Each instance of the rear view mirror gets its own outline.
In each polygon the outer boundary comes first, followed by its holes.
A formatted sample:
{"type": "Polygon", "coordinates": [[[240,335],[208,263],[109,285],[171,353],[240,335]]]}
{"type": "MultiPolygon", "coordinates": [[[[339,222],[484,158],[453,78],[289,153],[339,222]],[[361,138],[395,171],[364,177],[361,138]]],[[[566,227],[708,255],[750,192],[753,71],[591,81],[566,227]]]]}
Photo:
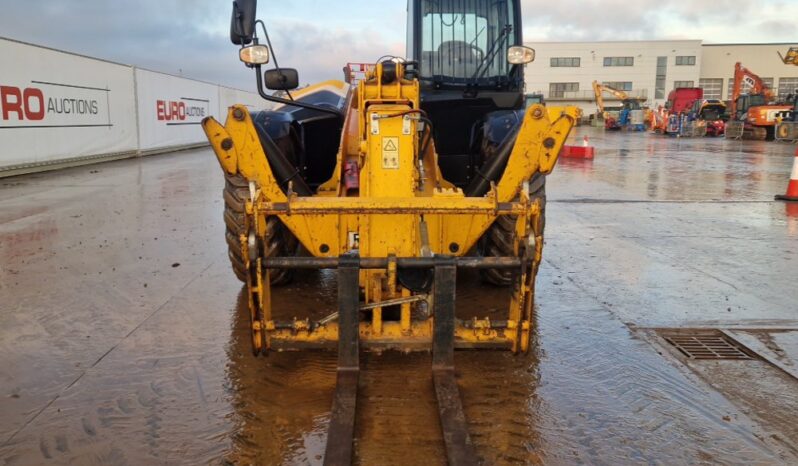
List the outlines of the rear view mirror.
{"type": "Polygon", "coordinates": [[[233,44],[240,45],[248,45],[252,40],[255,30],[257,0],[235,0],[233,3],[230,32],[230,38],[233,44]]]}
{"type": "Polygon", "coordinates": [[[292,90],[297,88],[299,84],[297,69],[285,68],[267,70],[264,74],[266,87],[271,90],[292,90]]]}

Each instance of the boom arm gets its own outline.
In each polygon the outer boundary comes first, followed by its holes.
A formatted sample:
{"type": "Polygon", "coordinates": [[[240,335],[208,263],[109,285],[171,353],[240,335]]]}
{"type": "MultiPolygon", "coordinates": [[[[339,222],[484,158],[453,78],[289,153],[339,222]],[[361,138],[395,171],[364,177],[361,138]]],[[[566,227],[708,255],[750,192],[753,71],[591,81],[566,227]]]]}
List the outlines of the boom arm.
{"type": "Polygon", "coordinates": [[[608,86],[600,84],[594,80],[592,84],[593,88],[596,102],[599,113],[604,113],[604,106],[603,93],[606,92],[611,94],[618,98],[619,100],[623,101],[629,98],[627,93],[623,91],[618,90],[608,86]]]}
{"type": "Polygon", "coordinates": [[[771,101],[774,97],[771,89],[765,85],[763,80],[759,76],[742,66],[740,62],[736,62],[735,67],[733,86],[733,92],[731,98],[731,112],[734,116],[737,111],[737,100],[740,96],[742,92],[742,88],[743,80],[751,86],[750,94],[764,94],[766,100],[771,101]]]}
{"type": "Polygon", "coordinates": [[[798,66],[798,47],[790,47],[784,56],[779,52],[777,52],[780,58],[786,66],[791,64],[798,66]]]}

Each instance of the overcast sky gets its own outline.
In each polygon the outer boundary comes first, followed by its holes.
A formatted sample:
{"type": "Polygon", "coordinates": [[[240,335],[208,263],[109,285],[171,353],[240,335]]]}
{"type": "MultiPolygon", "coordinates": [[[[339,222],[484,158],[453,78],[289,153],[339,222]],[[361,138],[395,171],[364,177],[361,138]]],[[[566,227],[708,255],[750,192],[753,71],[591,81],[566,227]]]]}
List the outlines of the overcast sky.
{"type": "MultiPolygon", "coordinates": [[[[238,62],[237,51],[228,38],[231,0],[0,0],[0,35],[19,40],[245,89],[254,89],[252,73],[238,62]]],[[[526,41],[563,40],[699,39],[707,43],[742,42],[798,42],[795,13],[798,9],[798,0],[586,0],[523,0],[524,36],[526,41]]],[[[385,54],[404,55],[406,0],[356,0],[338,1],[304,0],[276,1],[260,0],[257,15],[267,23],[281,67],[298,67],[302,83],[341,77],[345,62],[370,62],[385,54]]]]}

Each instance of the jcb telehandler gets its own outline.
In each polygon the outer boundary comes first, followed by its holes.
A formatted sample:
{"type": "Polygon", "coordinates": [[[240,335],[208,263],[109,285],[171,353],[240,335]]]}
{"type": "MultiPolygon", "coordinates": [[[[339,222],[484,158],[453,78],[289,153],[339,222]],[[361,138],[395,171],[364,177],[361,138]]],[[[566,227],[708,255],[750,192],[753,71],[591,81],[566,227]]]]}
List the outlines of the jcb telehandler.
{"type": "Polygon", "coordinates": [[[520,0],[409,0],[407,57],[381,58],[367,78],[352,87],[334,80],[298,90],[297,70],[285,68],[261,69],[274,55],[265,26],[255,18],[255,0],[234,1],[230,40],[241,47],[239,57],[255,71],[258,93],[278,107],[251,114],[243,104],[230,107],[225,125],[209,117],[202,124],[226,177],[224,196],[229,255],[236,275],[247,284],[250,310],[252,346],[255,354],[277,350],[338,346],[339,370],[324,463],[347,464],[351,460],[359,349],[431,350],[434,380],[448,457],[451,464],[473,464],[475,459],[454,377],[453,352],[455,348],[506,348],[519,353],[527,350],[532,329],[535,280],[544,244],[545,176],[553,170],[561,148],[575,122],[578,110],[534,104],[524,109],[524,65],[534,60],[534,50],[522,45],[520,0]],[[337,269],[338,308],[322,319],[278,320],[271,309],[270,288],[289,280],[293,269],[337,269]],[[487,282],[513,287],[505,318],[457,318],[455,310],[456,272],[460,268],[479,268],[487,282]]]}

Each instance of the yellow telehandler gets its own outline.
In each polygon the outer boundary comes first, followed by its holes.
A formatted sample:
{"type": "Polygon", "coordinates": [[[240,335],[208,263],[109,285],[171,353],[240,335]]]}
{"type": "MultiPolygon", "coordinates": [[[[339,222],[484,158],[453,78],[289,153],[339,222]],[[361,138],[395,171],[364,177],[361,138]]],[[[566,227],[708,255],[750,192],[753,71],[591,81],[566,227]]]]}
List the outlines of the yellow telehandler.
{"type": "Polygon", "coordinates": [[[239,58],[255,71],[258,94],[277,106],[268,111],[250,112],[243,104],[230,107],[225,125],[209,117],[202,124],[226,178],[224,215],[232,267],[248,289],[253,353],[275,350],[334,347],[338,349],[338,374],[324,464],[351,463],[360,349],[430,350],[440,417],[450,464],[474,464],[476,460],[454,377],[453,354],[455,348],[505,348],[517,353],[527,351],[532,330],[535,279],[542,256],[545,203],[545,176],[553,170],[561,148],[576,120],[578,109],[535,104],[524,110],[524,65],[534,60],[534,50],[522,45],[520,0],[471,1],[441,0],[410,0],[408,6],[408,56],[380,58],[366,78],[351,86],[334,80],[299,89],[297,70],[278,67],[264,22],[257,20],[255,0],[234,1],[230,40],[240,47],[239,58]],[[337,269],[338,307],[323,318],[279,320],[271,308],[271,287],[288,282],[295,269],[337,269]],[[487,283],[513,287],[504,319],[458,318],[455,308],[456,271],[462,268],[478,269],[487,283]],[[261,67],[273,59],[276,68],[265,71],[261,67]]]}

